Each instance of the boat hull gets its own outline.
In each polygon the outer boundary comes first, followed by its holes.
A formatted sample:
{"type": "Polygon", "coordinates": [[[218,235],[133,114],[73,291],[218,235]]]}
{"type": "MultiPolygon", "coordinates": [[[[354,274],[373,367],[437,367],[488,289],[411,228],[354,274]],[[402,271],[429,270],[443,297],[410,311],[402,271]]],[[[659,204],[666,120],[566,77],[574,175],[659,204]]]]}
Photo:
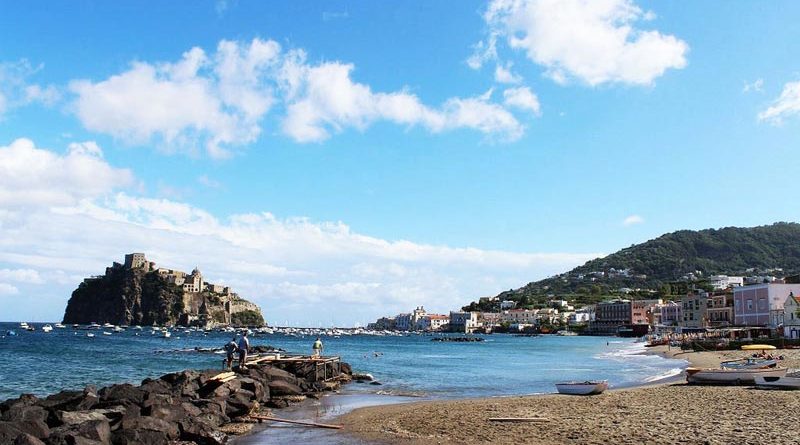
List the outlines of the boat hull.
{"type": "Polygon", "coordinates": [[[792,377],[780,376],[776,377],[768,376],[755,376],[755,384],[758,388],[771,389],[794,390],[800,390],[800,378],[796,377],[792,377]]]}
{"type": "Polygon", "coordinates": [[[709,369],[687,368],[687,382],[694,384],[722,384],[745,385],[754,385],[756,377],[785,377],[787,370],[786,368],[739,369],[709,369]]]}
{"type": "Polygon", "coordinates": [[[597,382],[575,382],[557,383],[556,386],[557,390],[560,394],[573,395],[593,395],[603,393],[608,387],[608,383],[605,381],[601,381],[597,382]]]}

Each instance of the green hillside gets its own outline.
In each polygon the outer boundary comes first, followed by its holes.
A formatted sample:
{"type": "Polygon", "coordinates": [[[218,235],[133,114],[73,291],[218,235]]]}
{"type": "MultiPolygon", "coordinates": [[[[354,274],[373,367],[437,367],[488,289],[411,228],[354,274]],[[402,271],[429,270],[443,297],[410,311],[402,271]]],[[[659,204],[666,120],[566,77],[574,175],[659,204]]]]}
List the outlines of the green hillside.
{"type": "MultiPolygon", "coordinates": [[[[594,259],[568,272],[501,293],[498,297],[522,302],[524,306],[542,304],[548,295],[569,297],[588,303],[619,292],[620,288],[634,289],[634,295],[655,295],[664,296],[683,293],[690,286],[703,286],[705,278],[718,274],[753,276],[761,274],[788,275],[800,272],[800,224],[780,222],[767,226],[747,228],[730,227],[697,231],[683,230],[663,235],[655,239],[623,249],[606,257],[594,259]]],[[[492,309],[487,301],[481,304],[475,302],[464,309],[492,309]]]]}

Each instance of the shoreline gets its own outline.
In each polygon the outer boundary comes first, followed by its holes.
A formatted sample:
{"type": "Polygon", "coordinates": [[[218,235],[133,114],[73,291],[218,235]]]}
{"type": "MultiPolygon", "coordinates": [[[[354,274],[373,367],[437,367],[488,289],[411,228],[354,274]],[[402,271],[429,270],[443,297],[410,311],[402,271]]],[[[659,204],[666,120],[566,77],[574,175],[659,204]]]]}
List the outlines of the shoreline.
{"type": "MultiPolygon", "coordinates": [[[[747,387],[693,386],[685,384],[682,373],[664,380],[630,387],[615,388],[597,396],[581,397],[552,394],[495,398],[413,402],[407,404],[361,408],[337,418],[345,427],[345,434],[354,438],[354,443],[411,444],[455,443],[472,444],[494,443],[559,444],[669,444],[676,443],[724,445],[734,436],[741,443],[787,443],[785,432],[794,431],[795,421],[788,413],[800,409],[800,399],[790,392],[755,390],[747,387]],[[530,423],[501,423],[488,421],[489,417],[535,417],[543,420],[530,423]]],[[[741,351],[718,351],[686,352],[664,346],[649,348],[641,354],[686,360],[690,366],[701,367],[717,366],[721,360],[745,357],[748,353],[741,351]]],[[[800,352],[782,350],[788,357],[781,366],[800,369],[800,352]]]]}
{"type": "MultiPolygon", "coordinates": [[[[307,443],[335,445],[348,445],[370,443],[405,443],[404,441],[396,442],[370,434],[366,435],[360,434],[355,423],[350,420],[352,416],[362,412],[381,412],[385,409],[390,410],[394,407],[407,407],[426,406],[442,403],[478,403],[484,401],[508,401],[523,398],[541,398],[555,395],[555,393],[520,395],[504,395],[450,399],[438,399],[382,395],[371,393],[329,393],[324,396],[322,401],[309,401],[296,405],[292,411],[281,410],[281,415],[288,414],[287,418],[332,423],[344,423],[345,429],[337,431],[288,427],[284,428],[277,424],[258,426],[247,434],[234,438],[231,443],[235,445],[255,445],[265,443],[280,443],[280,441],[300,437],[307,443]],[[368,404],[362,406],[338,401],[350,398],[365,398],[368,404]],[[339,408],[332,411],[320,410],[319,405],[326,406],[341,404],[339,408]]],[[[679,373],[659,379],[653,382],[646,382],[613,388],[608,392],[626,391],[678,383],[684,380],[683,365],[679,373]]],[[[646,349],[631,355],[657,355],[667,359],[686,360],[681,357],[669,356],[665,345],[662,352],[659,347],[646,349]]],[[[694,362],[687,360],[689,366],[694,366],[694,362]]]]}

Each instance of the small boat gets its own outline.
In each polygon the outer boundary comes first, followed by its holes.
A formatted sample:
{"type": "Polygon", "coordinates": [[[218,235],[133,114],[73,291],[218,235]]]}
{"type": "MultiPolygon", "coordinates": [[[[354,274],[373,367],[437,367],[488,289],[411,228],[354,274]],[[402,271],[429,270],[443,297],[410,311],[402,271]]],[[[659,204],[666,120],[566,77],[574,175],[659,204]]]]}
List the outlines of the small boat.
{"type": "Polygon", "coordinates": [[[743,345],[740,350],[747,350],[745,351],[755,350],[759,351],[768,350],[775,350],[776,348],[775,346],[762,344],[752,344],[748,345],[743,345]]]}
{"type": "Polygon", "coordinates": [[[592,395],[599,394],[608,389],[608,380],[601,380],[599,381],[585,381],[581,382],[577,381],[557,383],[555,385],[559,393],[573,395],[592,395]]]}
{"type": "Polygon", "coordinates": [[[47,324],[46,325],[42,327],[42,331],[46,333],[52,332],[53,328],[51,325],[47,324]]]}
{"type": "Polygon", "coordinates": [[[705,369],[690,367],[686,369],[688,383],[703,384],[722,384],[751,385],[755,383],[755,377],[759,376],[766,377],[785,377],[788,368],[727,369],[723,368],[714,369],[716,368],[705,369]]]}
{"type": "Polygon", "coordinates": [[[800,390],[800,377],[774,376],[756,376],[754,379],[756,387],[764,389],[800,390]]]}
{"type": "Polygon", "coordinates": [[[25,330],[33,332],[34,330],[35,332],[35,327],[31,324],[26,324],[25,330]]]}
{"type": "Polygon", "coordinates": [[[163,333],[163,338],[169,338],[171,337],[171,333],[167,330],[166,329],[163,333]]]}
{"type": "Polygon", "coordinates": [[[19,328],[22,329],[27,329],[29,327],[27,322],[20,322],[19,324],[19,328]]]}
{"type": "Polygon", "coordinates": [[[103,335],[107,335],[108,336],[112,335],[112,332],[104,331],[103,330],[103,335]]]}
{"type": "Polygon", "coordinates": [[[95,337],[95,334],[91,333],[87,333],[86,335],[88,338],[92,338],[95,337]]]}
{"type": "Polygon", "coordinates": [[[113,328],[114,333],[115,332],[124,332],[125,330],[124,328],[117,326],[113,328]]]}
{"type": "Polygon", "coordinates": [[[58,329],[62,329],[66,328],[66,326],[60,323],[57,323],[53,326],[58,329]]]}
{"type": "Polygon", "coordinates": [[[11,330],[7,330],[6,333],[7,336],[15,336],[17,335],[15,331],[11,330]]]}
{"type": "Polygon", "coordinates": [[[777,360],[773,359],[745,358],[744,359],[724,361],[720,363],[721,368],[726,369],[750,369],[769,368],[773,368],[777,366],[777,360]]]}

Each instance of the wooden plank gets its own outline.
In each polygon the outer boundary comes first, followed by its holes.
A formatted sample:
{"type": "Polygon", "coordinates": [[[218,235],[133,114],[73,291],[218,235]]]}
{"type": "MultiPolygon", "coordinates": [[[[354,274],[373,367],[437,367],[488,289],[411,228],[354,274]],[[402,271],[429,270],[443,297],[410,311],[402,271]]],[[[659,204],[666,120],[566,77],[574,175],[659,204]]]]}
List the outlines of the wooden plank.
{"type": "Polygon", "coordinates": [[[223,379],[232,376],[233,376],[237,375],[233,372],[223,372],[221,373],[216,375],[208,379],[214,381],[215,381],[223,379]]]}
{"type": "Polygon", "coordinates": [[[232,380],[236,380],[236,376],[234,375],[232,376],[226,377],[222,379],[219,379],[218,382],[222,383],[226,383],[232,380]]]}
{"type": "Polygon", "coordinates": [[[336,429],[341,429],[344,427],[342,425],[338,425],[324,424],[314,422],[293,420],[287,419],[283,419],[270,416],[251,415],[250,418],[256,419],[260,421],[264,420],[271,421],[294,424],[302,425],[307,426],[312,426],[321,428],[336,429]]]}

